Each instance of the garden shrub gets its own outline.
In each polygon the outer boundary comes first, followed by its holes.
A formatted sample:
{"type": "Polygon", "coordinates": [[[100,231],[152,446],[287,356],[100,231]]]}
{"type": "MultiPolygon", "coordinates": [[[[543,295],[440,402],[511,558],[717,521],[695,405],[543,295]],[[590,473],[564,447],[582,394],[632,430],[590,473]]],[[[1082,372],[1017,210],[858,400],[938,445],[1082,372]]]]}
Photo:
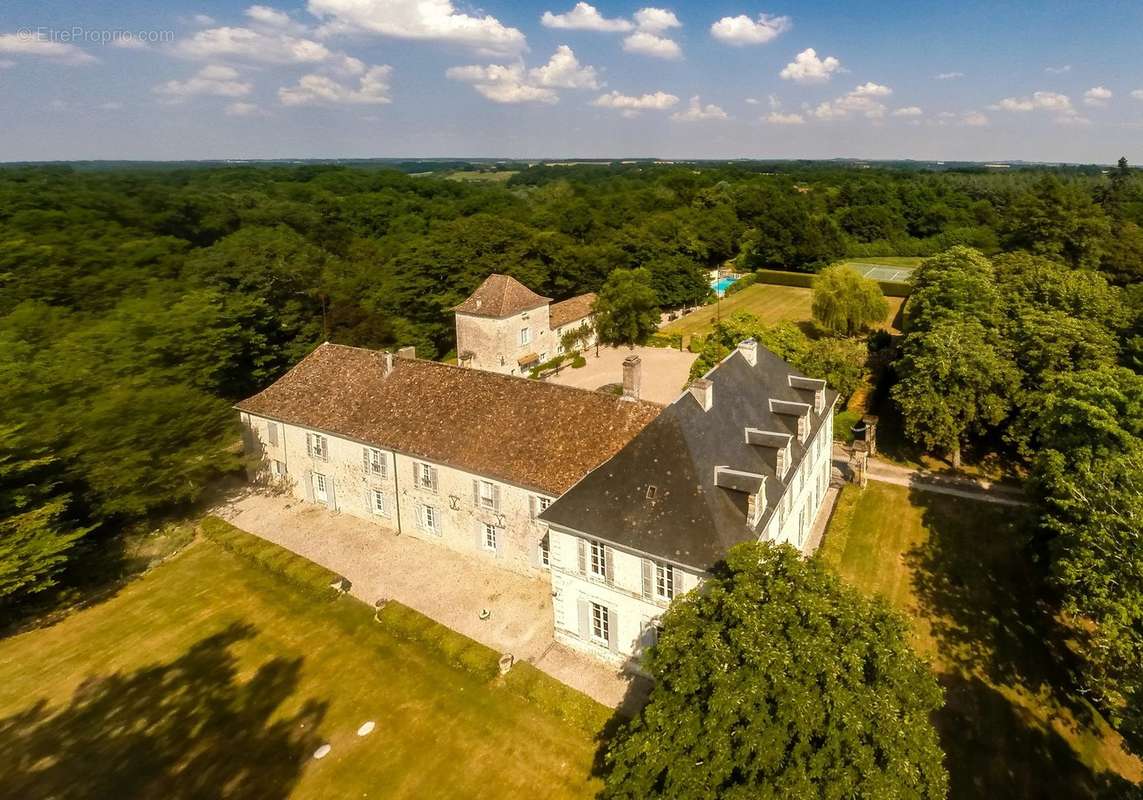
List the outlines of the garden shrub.
{"type": "Polygon", "coordinates": [[[835,440],[843,441],[848,444],[854,442],[854,436],[852,428],[863,416],[862,412],[854,410],[848,410],[835,413],[834,418],[834,427],[833,436],[835,440]]]}
{"type": "Polygon", "coordinates": [[[499,653],[469,638],[438,623],[426,616],[395,601],[389,601],[377,614],[377,619],[386,631],[396,638],[417,642],[434,650],[448,663],[487,680],[493,679],[499,672],[499,653]]]}
{"type": "Polygon", "coordinates": [[[514,665],[504,680],[504,686],[543,710],[556,716],[586,733],[595,734],[602,730],[614,712],[583,694],[555,680],[531,664],[523,662],[514,665]]]}
{"type": "Polygon", "coordinates": [[[571,364],[572,368],[581,368],[586,366],[586,360],[582,354],[577,353],[572,360],[571,364]]]}

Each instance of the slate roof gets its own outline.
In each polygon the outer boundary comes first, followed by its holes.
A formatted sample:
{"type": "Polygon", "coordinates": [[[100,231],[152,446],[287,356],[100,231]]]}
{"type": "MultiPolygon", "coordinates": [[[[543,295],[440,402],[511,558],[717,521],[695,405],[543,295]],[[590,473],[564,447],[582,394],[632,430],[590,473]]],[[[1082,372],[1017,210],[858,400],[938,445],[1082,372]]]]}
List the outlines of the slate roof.
{"type": "Polygon", "coordinates": [[[598,296],[594,293],[586,293],[551,305],[549,309],[550,327],[553,331],[566,324],[580,320],[589,316],[592,312],[592,306],[598,296]]]}
{"type": "Polygon", "coordinates": [[[561,494],[592,469],[608,459],[661,412],[662,407],[653,403],[626,401],[611,395],[428,361],[393,358],[393,370],[386,376],[382,352],[327,343],[318,347],[273,385],[236,406],[239,410],[374,445],[553,495],[561,494]]]}
{"type": "Polygon", "coordinates": [[[749,427],[792,434],[791,457],[794,466],[786,472],[786,481],[793,477],[807,450],[798,442],[796,417],[770,412],[770,398],[810,404],[811,430],[806,442],[811,445],[838,396],[827,388],[822,413],[813,411],[814,391],[789,387],[788,377],[802,374],[759,345],[754,368],[737,349],[706,376],[713,384],[713,405],[707,412],[688,391],[678,398],[608,461],[592,471],[542,513],[541,518],[553,524],[699,570],[709,570],[736,543],[755,539],[764,530],[788,486],[776,477],[776,448],[747,444],[744,430],[749,427]],[[766,475],[766,510],[753,529],[746,522],[748,494],[715,486],[715,466],[766,475]]]}
{"type": "Polygon", "coordinates": [[[549,303],[551,299],[539,295],[511,276],[494,273],[484,280],[468,299],[453,309],[454,311],[478,316],[502,319],[549,303]]]}

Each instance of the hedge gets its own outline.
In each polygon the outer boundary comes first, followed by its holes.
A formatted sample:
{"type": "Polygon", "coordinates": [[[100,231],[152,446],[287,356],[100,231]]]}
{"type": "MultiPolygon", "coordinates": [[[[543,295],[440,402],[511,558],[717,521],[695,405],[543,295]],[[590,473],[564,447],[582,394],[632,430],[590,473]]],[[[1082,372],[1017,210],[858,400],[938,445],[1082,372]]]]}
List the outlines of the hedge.
{"type": "Polygon", "coordinates": [[[860,421],[863,415],[862,412],[854,410],[848,410],[835,413],[833,422],[834,424],[833,439],[847,443],[852,443],[854,440],[854,434],[851,428],[860,421]]]}
{"type": "Polygon", "coordinates": [[[389,601],[376,613],[376,619],[386,631],[395,638],[419,643],[435,651],[448,663],[487,680],[495,678],[499,673],[499,653],[492,649],[437,622],[415,610],[394,601],[389,601]]]}
{"type": "MultiPolygon", "coordinates": [[[[766,269],[756,270],[757,281],[765,284],[811,288],[814,275],[806,273],[797,273],[766,269]]],[[[912,288],[909,283],[897,282],[877,281],[878,285],[885,296],[890,297],[908,297],[912,288]]]]}
{"type": "Polygon", "coordinates": [[[671,333],[657,332],[648,338],[647,345],[652,347],[661,348],[682,349],[682,335],[677,333],[671,333]]]}
{"type": "Polygon", "coordinates": [[[290,583],[306,595],[324,601],[333,601],[340,593],[330,587],[341,576],[280,546],[242,530],[215,516],[207,516],[198,527],[205,537],[230,552],[269,571],[290,583]]]}
{"type": "Polygon", "coordinates": [[[596,734],[603,730],[615,711],[554,679],[527,662],[519,662],[514,665],[504,679],[504,685],[516,694],[533,703],[538,707],[589,734],[596,734]]]}

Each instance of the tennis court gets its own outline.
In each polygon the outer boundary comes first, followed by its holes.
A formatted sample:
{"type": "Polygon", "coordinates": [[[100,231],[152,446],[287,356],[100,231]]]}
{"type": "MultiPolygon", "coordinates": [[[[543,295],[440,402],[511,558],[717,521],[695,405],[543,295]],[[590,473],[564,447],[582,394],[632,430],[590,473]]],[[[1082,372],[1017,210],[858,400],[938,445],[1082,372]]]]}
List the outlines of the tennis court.
{"type": "Polygon", "coordinates": [[[908,282],[915,268],[890,265],[855,263],[850,262],[846,265],[856,270],[864,276],[878,281],[893,282],[908,282]]]}

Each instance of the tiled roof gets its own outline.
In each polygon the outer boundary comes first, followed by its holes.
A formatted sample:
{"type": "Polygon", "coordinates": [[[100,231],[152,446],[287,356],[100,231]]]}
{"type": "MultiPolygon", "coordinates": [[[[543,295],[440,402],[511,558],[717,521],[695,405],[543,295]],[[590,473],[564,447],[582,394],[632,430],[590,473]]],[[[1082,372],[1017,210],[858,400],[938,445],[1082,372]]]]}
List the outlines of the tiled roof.
{"type": "Polygon", "coordinates": [[[549,306],[550,328],[554,330],[562,326],[589,316],[592,312],[592,306],[596,299],[596,293],[586,293],[549,306]]]}
{"type": "Polygon", "coordinates": [[[551,299],[539,295],[511,276],[499,274],[492,274],[479,286],[469,298],[452,310],[459,312],[479,316],[501,319],[509,317],[524,311],[539,307],[549,303],[551,299]]]}
{"type": "Polygon", "coordinates": [[[393,370],[386,376],[382,352],[324,343],[271,386],[236,406],[242,411],[342,436],[558,496],[595,467],[607,460],[660,413],[662,407],[648,402],[623,400],[611,395],[428,361],[393,358],[393,370]]]}
{"type": "Polygon", "coordinates": [[[612,458],[592,472],[543,512],[542,520],[691,567],[708,571],[736,543],[756,539],[777,508],[838,396],[826,388],[822,411],[813,410],[814,391],[791,386],[790,377],[804,377],[775,355],[758,346],[756,366],[751,366],[737,349],[706,376],[713,387],[713,404],[706,412],[689,392],[683,393],[612,458]],[[716,469],[721,466],[756,476],[765,476],[766,511],[753,527],[747,520],[747,494],[716,484],[716,469]],[[750,444],[744,429],[755,428],[791,437],[791,466],[780,478],[776,473],[776,448],[750,444]],[[770,400],[809,405],[811,432],[804,445],[798,440],[796,418],[773,410],[770,400]]]}

